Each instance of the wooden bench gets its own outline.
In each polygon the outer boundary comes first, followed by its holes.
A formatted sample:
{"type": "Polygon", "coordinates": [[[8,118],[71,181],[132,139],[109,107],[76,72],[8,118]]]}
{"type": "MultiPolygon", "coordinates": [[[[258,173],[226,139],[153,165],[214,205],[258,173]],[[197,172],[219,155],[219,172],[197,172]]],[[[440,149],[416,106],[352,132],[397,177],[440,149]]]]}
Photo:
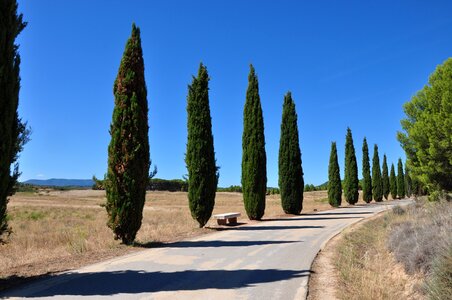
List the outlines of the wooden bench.
{"type": "Polygon", "coordinates": [[[233,212],[235,213],[228,213],[218,214],[213,216],[217,221],[218,225],[225,225],[228,223],[232,225],[235,224],[237,224],[237,218],[241,216],[241,214],[237,212],[233,212]]]}

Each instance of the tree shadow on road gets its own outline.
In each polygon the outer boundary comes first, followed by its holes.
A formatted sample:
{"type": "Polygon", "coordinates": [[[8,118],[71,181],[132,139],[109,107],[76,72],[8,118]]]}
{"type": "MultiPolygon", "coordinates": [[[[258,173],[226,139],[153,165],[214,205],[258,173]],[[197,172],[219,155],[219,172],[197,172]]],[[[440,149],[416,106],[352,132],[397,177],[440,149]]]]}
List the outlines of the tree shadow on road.
{"type": "Polygon", "coordinates": [[[254,241],[231,241],[215,240],[210,241],[183,241],[171,243],[160,243],[154,242],[139,244],[141,243],[135,243],[134,246],[145,248],[184,248],[207,247],[233,247],[256,246],[278,244],[296,243],[301,241],[258,241],[260,240],[254,241]]]}
{"type": "Polygon", "coordinates": [[[363,212],[331,212],[321,213],[323,212],[317,213],[303,213],[302,216],[316,216],[333,215],[355,215],[368,214],[372,214],[375,212],[365,211],[363,212]]]}
{"type": "Polygon", "coordinates": [[[132,294],[149,293],[165,291],[189,291],[209,289],[235,289],[244,288],[260,284],[280,281],[309,276],[311,270],[290,270],[268,269],[242,270],[188,270],[172,272],[150,272],[135,270],[88,273],[67,273],[50,276],[34,284],[39,284],[42,289],[27,290],[19,289],[5,293],[1,297],[25,297],[80,296],[108,296],[120,294],[132,294]]]}
{"type": "MultiPolygon", "coordinates": [[[[348,216],[328,217],[310,217],[307,215],[308,217],[303,217],[303,215],[299,216],[301,217],[282,218],[268,219],[262,220],[265,221],[295,221],[308,220],[312,221],[323,220],[332,220],[351,219],[360,219],[365,217],[363,216],[348,216]]],[[[312,216],[316,216],[316,214],[312,214],[312,216]]],[[[283,227],[288,227],[286,226],[280,226],[283,227]]]]}

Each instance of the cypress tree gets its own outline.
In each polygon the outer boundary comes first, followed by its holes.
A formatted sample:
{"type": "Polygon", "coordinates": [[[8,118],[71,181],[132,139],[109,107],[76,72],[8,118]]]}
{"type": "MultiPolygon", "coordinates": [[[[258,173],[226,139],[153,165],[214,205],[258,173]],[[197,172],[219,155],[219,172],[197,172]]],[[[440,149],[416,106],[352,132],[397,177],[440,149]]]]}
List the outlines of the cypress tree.
{"type": "Polygon", "coordinates": [[[20,56],[18,52],[19,47],[15,42],[16,38],[26,26],[22,14],[17,14],[18,3],[14,0],[4,0],[0,2],[0,241],[1,243],[3,234],[9,234],[11,230],[8,224],[7,209],[8,197],[14,194],[14,187],[20,174],[17,161],[19,153],[29,138],[30,131],[25,123],[19,117],[17,112],[19,101],[20,79],[20,56]]]}
{"type": "Polygon", "coordinates": [[[403,170],[403,166],[402,161],[399,157],[398,164],[397,185],[397,194],[400,199],[404,198],[405,196],[405,180],[403,170]]]}
{"type": "Polygon", "coordinates": [[[341,205],[342,191],[340,173],[337,154],[336,142],[332,142],[330,156],[328,171],[328,196],[329,204],[334,207],[337,207],[341,205]]]}
{"type": "Polygon", "coordinates": [[[390,186],[388,172],[387,159],[385,153],[383,158],[382,175],[382,184],[383,194],[386,200],[388,199],[388,197],[390,190],[390,186]]]}
{"type": "Polygon", "coordinates": [[[390,185],[390,192],[393,200],[397,198],[397,179],[395,173],[394,165],[392,162],[390,172],[390,179],[389,177],[390,185]]]}
{"type": "Polygon", "coordinates": [[[407,164],[405,162],[405,185],[406,195],[407,197],[411,197],[412,193],[412,181],[410,176],[408,170],[407,164]]]}
{"type": "Polygon", "coordinates": [[[142,214],[149,174],[150,160],[148,136],[148,111],[147,92],[144,74],[144,65],[140,34],[140,29],[133,24],[131,36],[127,41],[114,86],[115,103],[110,130],[111,140],[108,149],[108,166],[106,190],[107,196],[107,203],[106,207],[109,219],[108,226],[113,230],[116,239],[121,239],[124,244],[131,244],[134,240],[142,222],[142,214]]]}
{"type": "Polygon", "coordinates": [[[209,101],[208,86],[209,79],[206,67],[201,63],[199,69],[197,78],[193,77],[192,83],[188,88],[187,106],[188,124],[188,138],[186,155],[185,159],[188,171],[188,191],[189,205],[192,217],[198,222],[200,227],[204,226],[211,216],[215,202],[215,196],[218,180],[211,121],[209,101]]]}
{"type": "Polygon", "coordinates": [[[346,140],[345,151],[345,165],[344,188],[344,192],[346,201],[350,204],[353,205],[358,202],[358,198],[359,194],[358,189],[359,182],[358,177],[357,160],[356,162],[355,147],[354,149],[352,134],[350,128],[347,128],[346,140]]]}
{"type": "Polygon", "coordinates": [[[371,202],[372,200],[372,181],[370,173],[370,166],[368,150],[368,146],[366,138],[364,138],[363,143],[362,149],[363,153],[362,163],[363,167],[362,173],[363,177],[363,182],[362,186],[363,192],[363,200],[367,203],[371,202]]]}
{"type": "Polygon", "coordinates": [[[303,175],[301,155],[299,144],[299,139],[297,121],[297,115],[294,102],[289,91],[284,98],[282,118],[279,154],[279,158],[278,162],[279,168],[279,186],[280,190],[282,207],[285,213],[290,214],[299,214],[302,209],[304,184],[303,175]]]}
{"type": "Polygon", "coordinates": [[[380,167],[378,149],[378,147],[375,143],[374,148],[373,162],[372,169],[372,182],[373,190],[372,188],[373,196],[374,200],[378,202],[382,201],[383,197],[383,190],[381,174],[380,167]]]}
{"type": "Polygon", "coordinates": [[[260,99],[259,94],[258,80],[253,66],[251,64],[248,79],[248,86],[246,94],[246,100],[244,110],[244,126],[242,140],[242,172],[241,179],[245,210],[250,220],[260,220],[264,214],[265,208],[265,200],[267,179],[266,172],[266,156],[265,147],[264,124],[260,99]]]}

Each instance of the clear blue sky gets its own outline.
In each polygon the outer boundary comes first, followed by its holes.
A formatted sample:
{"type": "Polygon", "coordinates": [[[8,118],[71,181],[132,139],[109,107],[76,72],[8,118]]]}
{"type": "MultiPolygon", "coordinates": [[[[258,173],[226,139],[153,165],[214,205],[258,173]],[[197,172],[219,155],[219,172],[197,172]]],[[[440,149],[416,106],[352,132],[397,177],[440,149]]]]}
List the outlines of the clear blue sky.
{"type": "Polygon", "coordinates": [[[390,162],[396,162],[404,153],[395,137],[403,114],[402,105],[424,85],[436,66],[452,55],[452,1],[263,1],[143,1],[42,0],[38,1],[19,1],[19,10],[29,24],[17,40],[20,44],[22,85],[20,95],[20,114],[33,129],[32,139],[20,156],[21,180],[53,178],[78,178],[103,177],[107,167],[107,149],[110,137],[108,132],[114,103],[112,89],[126,41],[130,34],[132,21],[141,28],[148,91],[151,159],[158,167],[160,178],[180,178],[187,173],[184,161],[186,142],[186,102],[187,88],[201,61],[207,66],[210,76],[210,97],[214,139],[217,163],[221,167],[219,186],[240,185],[242,120],[249,66],[252,62],[258,75],[265,125],[268,185],[277,187],[277,164],[283,96],[288,90],[292,91],[297,111],[305,182],[319,184],[326,181],[331,141],[337,141],[342,175],[346,127],[352,128],[361,177],[361,149],[363,137],[367,137],[372,158],[374,142],[380,146],[380,160],[385,152],[390,162]]]}

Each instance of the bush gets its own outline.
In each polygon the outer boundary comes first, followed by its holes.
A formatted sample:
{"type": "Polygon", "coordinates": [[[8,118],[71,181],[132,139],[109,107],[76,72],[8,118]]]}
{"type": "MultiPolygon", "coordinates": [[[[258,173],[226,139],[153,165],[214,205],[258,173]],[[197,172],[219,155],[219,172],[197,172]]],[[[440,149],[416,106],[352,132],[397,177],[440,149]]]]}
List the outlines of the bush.
{"type": "Polygon", "coordinates": [[[407,211],[413,221],[409,221],[395,225],[390,232],[388,240],[388,247],[394,254],[397,261],[403,264],[405,269],[408,274],[413,274],[419,272],[427,275],[434,271],[432,266],[434,261],[443,254],[444,245],[452,245],[452,236],[450,233],[452,230],[452,205],[447,202],[441,202],[439,203],[427,203],[423,205],[418,205],[410,207],[407,211]]]}
{"type": "Polygon", "coordinates": [[[432,272],[430,277],[426,285],[426,292],[430,299],[452,299],[452,244],[450,244],[440,251],[438,257],[434,262],[432,266],[432,272]]]}
{"type": "Polygon", "coordinates": [[[404,215],[406,212],[406,210],[400,206],[398,205],[392,208],[392,210],[393,214],[398,215],[404,215]]]}

